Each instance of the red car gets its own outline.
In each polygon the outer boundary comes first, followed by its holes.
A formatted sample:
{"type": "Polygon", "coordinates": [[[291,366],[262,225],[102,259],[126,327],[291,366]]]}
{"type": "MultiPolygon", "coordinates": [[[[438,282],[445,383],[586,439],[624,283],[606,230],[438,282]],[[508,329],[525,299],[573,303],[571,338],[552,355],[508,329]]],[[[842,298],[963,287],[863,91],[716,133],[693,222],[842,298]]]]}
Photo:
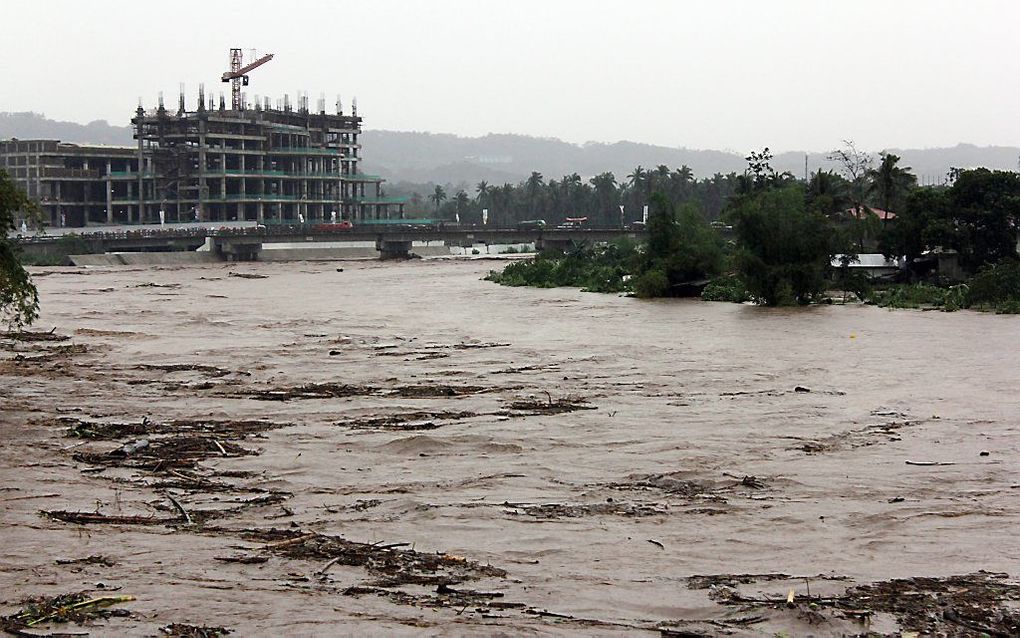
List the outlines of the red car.
{"type": "Polygon", "coordinates": [[[341,221],[343,222],[318,224],[311,227],[314,232],[322,232],[326,233],[330,232],[347,231],[354,229],[351,221],[347,220],[341,221]]]}

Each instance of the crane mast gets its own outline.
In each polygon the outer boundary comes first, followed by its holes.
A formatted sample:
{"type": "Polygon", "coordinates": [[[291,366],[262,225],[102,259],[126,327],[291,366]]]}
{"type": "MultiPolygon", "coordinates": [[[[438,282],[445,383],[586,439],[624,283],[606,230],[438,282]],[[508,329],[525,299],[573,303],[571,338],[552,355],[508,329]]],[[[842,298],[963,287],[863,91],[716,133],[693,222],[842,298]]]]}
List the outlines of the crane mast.
{"type": "Polygon", "coordinates": [[[231,48],[229,56],[230,70],[222,74],[221,82],[231,82],[231,103],[233,111],[242,109],[241,96],[241,87],[249,85],[249,78],[247,74],[253,70],[273,59],[274,54],[269,54],[258,58],[246,65],[243,64],[242,48],[231,48]]]}

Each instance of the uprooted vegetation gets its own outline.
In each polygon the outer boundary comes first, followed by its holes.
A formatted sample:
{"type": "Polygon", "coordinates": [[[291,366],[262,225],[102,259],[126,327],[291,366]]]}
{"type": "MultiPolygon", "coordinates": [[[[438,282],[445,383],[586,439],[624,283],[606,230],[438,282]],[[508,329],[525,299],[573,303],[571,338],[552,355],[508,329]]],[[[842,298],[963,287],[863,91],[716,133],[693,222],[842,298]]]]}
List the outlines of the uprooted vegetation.
{"type": "Polygon", "coordinates": [[[890,580],[851,587],[840,595],[820,596],[790,592],[776,597],[751,597],[739,593],[731,584],[773,580],[772,575],[743,578],[736,576],[710,583],[711,598],[721,605],[738,606],[745,612],[765,612],[758,620],[765,620],[767,613],[774,610],[790,610],[808,623],[820,626],[842,619],[865,623],[877,614],[890,614],[903,630],[924,635],[949,636],[1016,636],[1020,631],[1020,585],[1006,574],[983,572],[939,578],[923,577],[890,580]]]}
{"type": "Polygon", "coordinates": [[[167,495],[167,499],[171,505],[160,505],[158,509],[175,513],[168,516],[160,514],[139,515],[107,514],[96,512],[58,510],[42,510],[41,514],[51,519],[78,525],[119,525],[162,526],[179,528],[197,526],[201,526],[212,520],[240,513],[250,508],[277,504],[286,500],[291,494],[282,492],[267,492],[266,494],[246,500],[235,502],[234,506],[187,510],[177,499],[167,495]]]}
{"type": "Polygon", "coordinates": [[[454,422],[481,416],[480,413],[468,411],[435,410],[437,411],[416,410],[406,412],[350,418],[337,422],[336,426],[354,429],[373,429],[403,431],[420,431],[436,429],[442,426],[446,422],[454,422]]]}
{"type": "Polygon", "coordinates": [[[25,601],[25,607],[16,613],[0,619],[0,628],[7,633],[18,636],[37,636],[42,635],[25,631],[47,623],[72,623],[82,625],[97,619],[102,619],[114,616],[127,616],[131,613],[122,609],[109,609],[114,605],[136,600],[132,595],[90,597],[88,591],[48,597],[38,597],[25,601]]]}
{"type": "Polygon", "coordinates": [[[134,367],[140,370],[146,370],[161,371],[166,373],[185,372],[183,371],[196,372],[207,376],[216,377],[221,377],[233,374],[241,374],[247,376],[251,374],[247,372],[236,372],[215,366],[199,364],[173,363],[175,364],[140,364],[134,367]]]}
{"type": "Polygon", "coordinates": [[[516,399],[506,404],[509,410],[530,415],[549,415],[567,413],[582,410],[596,410],[596,406],[590,405],[584,397],[568,396],[555,399],[547,392],[544,398],[533,395],[516,399]]]}
{"type": "Polygon", "coordinates": [[[232,633],[230,629],[218,626],[193,625],[184,623],[172,623],[161,628],[161,632],[171,638],[219,638],[228,634],[232,633]]]}
{"type": "Polygon", "coordinates": [[[229,441],[220,442],[214,438],[203,436],[177,435],[161,439],[142,439],[129,442],[118,448],[107,452],[95,452],[87,451],[77,452],[71,457],[76,461],[92,465],[133,468],[157,473],[177,469],[193,469],[199,462],[212,457],[235,457],[258,454],[255,450],[248,449],[229,441]]]}
{"type": "Polygon", "coordinates": [[[592,503],[547,503],[537,504],[504,502],[502,506],[507,514],[514,516],[526,516],[541,520],[553,520],[565,518],[576,518],[598,516],[648,517],[649,516],[666,515],[670,513],[668,505],[655,503],[630,503],[608,499],[607,501],[592,503]]]}
{"type": "Polygon", "coordinates": [[[248,555],[231,556],[229,562],[262,562],[261,558],[268,556],[315,562],[318,568],[312,573],[324,587],[332,587],[331,568],[342,566],[364,569],[366,579],[338,590],[339,594],[355,597],[374,594],[396,604],[428,608],[447,608],[463,610],[469,606],[481,614],[503,609],[529,610],[527,604],[496,601],[505,595],[501,592],[454,587],[464,582],[506,578],[507,573],[502,569],[448,553],[417,551],[407,543],[365,543],[300,529],[251,529],[241,532],[241,538],[265,544],[249,551],[248,555]]]}
{"type": "Polygon", "coordinates": [[[277,428],[286,427],[291,424],[260,420],[179,419],[160,422],[143,419],[137,422],[117,422],[64,417],[60,421],[67,426],[67,436],[91,440],[123,440],[122,446],[105,451],[83,450],[72,454],[73,460],[95,466],[132,468],[158,474],[175,473],[181,478],[194,478],[180,475],[180,470],[194,470],[201,461],[216,457],[239,457],[259,454],[256,450],[243,447],[229,439],[240,440],[277,428]]]}
{"type": "Polygon", "coordinates": [[[74,417],[62,417],[58,420],[67,427],[66,436],[86,439],[105,440],[119,439],[132,436],[191,433],[201,435],[240,438],[257,435],[270,430],[291,426],[293,424],[260,420],[202,419],[174,419],[166,421],[154,421],[144,418],[136,422],[117,422],[98,420],[87,420],[74,417]]]}
{"type": "MultiPolygon", "coordinates": [[[[350,418],[337,422],[336,426],[354,429],[372,429],[402,431],[421,431],[438,429],[444,425],[478,417],[516,418],[529,416],[562,414],[580,410],[593,410],[597,408],[579,397],[570,397],[556,398],[549,395],[543,398],[532,396],[514,399],[504,403],[504,408],[488,412],[476,412],[461,410],[414,410],[350,418]]],[[[417,388],[430,388],[433,386],[417,386],[417,388]]],[[[474,393],[482,393],[485,389],[479,389],[474,393]]]]}
{"type": "Polygon", "coordinates": [[[69,336],[56,333],[55,328],[47,332],[39,331],[8,331],[0,334],[0,338],[14,341],[25,342],[55,342],[70,340],[69,336]]]}
{"type": "Polygon", "coordinates": [[[738,475],[725,473],[717,480],[700,477],[692,478],[690,471],[676,471],[667,473],[635,474],[628,476],[625,480],[602,485],[598,487],[628,492],[649,492],[658,493],[671,500],[674,504],[682,503],[683,507],[674,509],[675,513],[717,515],[726,513],[730,511],[727,507],[731,498],[762,500],[773,498],[772,478],[749,475],[738,475]]]}
{"type": "Polygon", "coordinates": [[[913,419],[902,413],[887,411],[873,411],[872,416],[884,419],[878,422],[868,424],[824,437],[817,438],[803,439],[791,448],[811,454],[832,452],[844,449],[853,449],[886,443],[900,441],[904,430],[916,427],[926,422],[922,419],[913,419]]]}
{"type": "Polygon", "coordinates": [[[42,514],[54,520],[83,525],[101,524],[179,527],[204,524],[210,520],[242,512],[248,509],[282,503],[290,494],[232,480],[251,478],[251,473],[241,470],[222,470],[203,463],[216,458],[234,458],[257,455],[258,450],[241,446],[235,441],[261,436],[266,431],[291,425],[264,420],[190,419],[151,421],[146,418],[135,422],[121,422],[64,417],[58,421],[67,428],[66,435],[87,441],[118,441],[120,445],[111,449],[84,449],[72,453],[73,460],[88,465],[80,470],[84,473],[101,473],[117,469],[128,469],[134,472],[128,478],[116,472],[109,479],[118,483],[128,483],[159,490],[175,489],[191,494],[231,494],[258,493],[255,497],[224,502],[212,509],[185,508],[184,504],[168,494],[166,499],[172,507],[159,500],[153,508],[170,514],[110,514],[94,511],[44,510],[42,514]]]}
{"type": "Polygon", "coordinates": [[[409,543],[371,544],[347,540],[341,537],[294,529],[279,530],[274,528],[267,530],[248,530],[241,535],[248,540],[265,542],[260,551],[293,559],[325,561],[317,573],[324,576],[333,565],[363,567],[373,579],[364,585],[371,587],[398,587],[404,585],[452,585],[465,581],[491,577],[501,578],[507,576],[504,570],[450,554],[421,552],[409,547],[409,543]]]}
{"type": "Polygon", "coordinates": [[[467,385],[428,384],[385,387],[366,385],[334,383],[309,383],[303,385],[265,389],[252,389],[239,392],[237,396],[247,397],[258,400],[279,401],[287,401],[295,399],[324,399],[374,396],[379,397],[422,398],[452,398],[492,392],[495,388],[481,386],[467,385]]]}
{"type": "Polygon", "coordinates": [[[73,369],[72,365],[74,357],[90,352],[90,347],[85,344],[66,344],[58,342],[68,341],[69,337],[49,332],[7,332],[0,335],[0,349],[14,353],[8,358],[0,359],[0,375],[23,376],[63,376],[71,373],[73,369]]]}

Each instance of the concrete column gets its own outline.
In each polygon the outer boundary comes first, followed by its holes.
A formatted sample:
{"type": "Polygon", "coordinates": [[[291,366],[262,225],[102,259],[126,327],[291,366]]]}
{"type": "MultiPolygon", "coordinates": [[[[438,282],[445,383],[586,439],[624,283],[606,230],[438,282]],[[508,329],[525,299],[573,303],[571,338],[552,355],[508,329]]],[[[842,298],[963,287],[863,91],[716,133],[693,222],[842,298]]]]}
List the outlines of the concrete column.
{"type": "MultiPolygon", "coordinates": [[[[56,210],[58,219],[62,219],[63,211],[62,201],[61,196],[61,182],[57,181],[54,184],[56,193],[54,193],[57,204],[56,210]]],[[[61,224],[62,226],[65,224],[61,224]]],[[[40,195],[41,197],[41,190],[40,195]]]]}
{"type": "Polygon", "coordinates": [[[198,197],[199,219],[203,221],[206,217],[206,201],[208,194],[208,186],[206,177],[208,172],[207,165],[206,142],[207,120],[202,116],[199,123],[199,146],[198,150],[199,158],[199,188],[198,197]]]}
{"type": "Polygon", "coordinates": [[[137,198],[139,209],[139,223],[144,222],[144,213],[145,209],[144,196],[144,180],[145,166],[141,123],[139,118],[138,137],[137,166],[138,175],[137,182],[137,198]]]}
{"type": "Polygon", "coordinates": [[[106,167],[106,213],[107,223],[112,224],[113,222],[112,193],[112,180],[111,175],[112,165],[110,160],[107,160],[106,167]]]}

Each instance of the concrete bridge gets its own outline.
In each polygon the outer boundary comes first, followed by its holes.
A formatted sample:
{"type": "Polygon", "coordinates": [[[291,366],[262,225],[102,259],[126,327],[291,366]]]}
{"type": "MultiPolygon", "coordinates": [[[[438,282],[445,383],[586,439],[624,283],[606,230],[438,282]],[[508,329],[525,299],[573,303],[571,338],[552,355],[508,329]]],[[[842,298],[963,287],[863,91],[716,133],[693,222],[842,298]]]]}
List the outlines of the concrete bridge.
{"type": "MultiPolygon", "coordinates": [[[[538,250],[565,250],[576,244],[605,242],[623,237],[640,238],[645,231],[616,228],[502,228],[426,225],[355,226],[347,229],[337,229],[329,225],[305,225],[166,228],[158,226],[135,230],[103,230],[96,228],[72,236],[75,252],[95,254],[118,252],[194,252],[205,246],[218,258],[227,261],[257,261],[266,244],[290,244],[313,248],[318,244],[353,243],[373,243],[383,259],[409,257],[415,242],[442,242],[449,246],[469,247],[478,245],[535,243],[538,250]]],[[[58,236],[44,235],[18,239],[28,255],[43,256],[60,252],[64,235],[58,236]]]]}

